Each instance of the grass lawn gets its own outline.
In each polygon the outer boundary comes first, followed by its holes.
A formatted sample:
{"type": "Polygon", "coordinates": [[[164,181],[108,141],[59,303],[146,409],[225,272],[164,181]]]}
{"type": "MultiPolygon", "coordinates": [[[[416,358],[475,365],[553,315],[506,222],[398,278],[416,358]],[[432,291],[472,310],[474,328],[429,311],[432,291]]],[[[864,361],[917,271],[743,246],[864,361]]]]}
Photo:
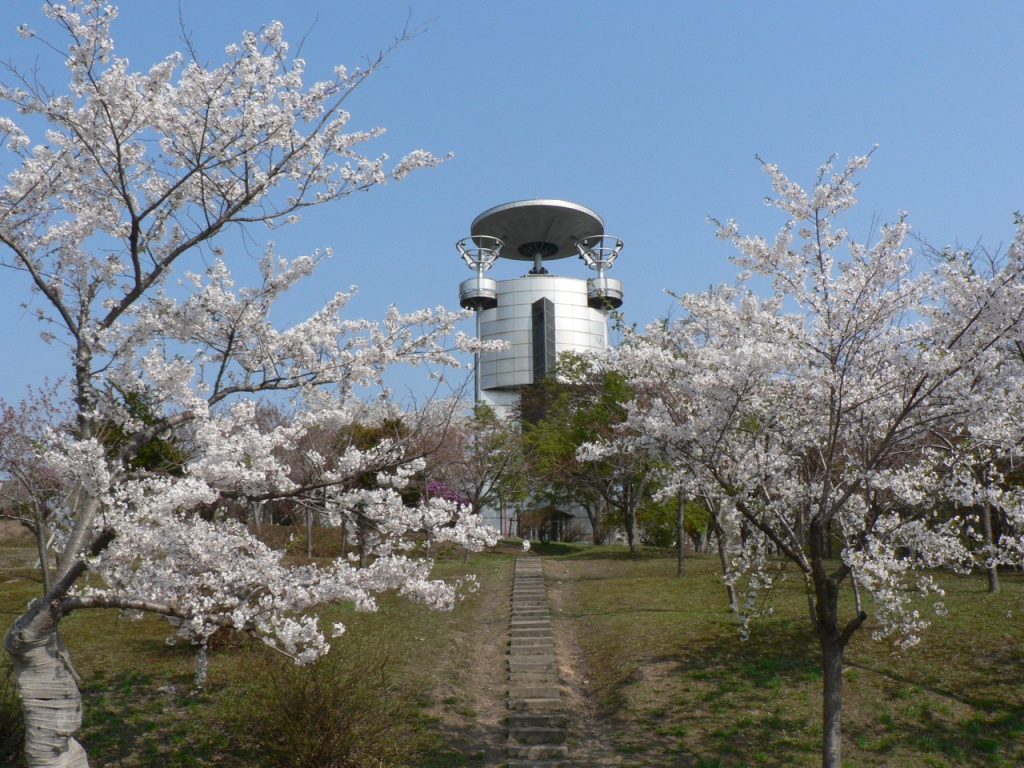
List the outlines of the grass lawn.
{"type": "MultiPolygon", "coordinates": [[[[716,555],[693,555],[688,558],[686,577],[676,578],[673,556],[648,552],[636,557],[609,549],[581,549],[566,553],[562,547],[548,557],[549,592],[562,592],[557,625],[573,625],[587,670],[585,675],[623,766],[820,766],[821,672],[802,581],[794,572],[771,596],[772,615],[755,620],[749,641],[741,642],[736,620],[728,611],[716,555]]],[[[903,652],[871,638],[871,622],[851,642],[844,670],[844,762],[851,766],[1016,766],[1024,764],[1024,649],[1020,637],[1024,612],[1024,581],[1020,574],[1006,574],[1001,595],[988,595],[984,577],[943,576],[949,614],[934,617],[919,646],[903,652]]]]}
{"type": "MultiPolygon", "coordinates": [[[[672,553],[648,550],[635,557],[618,548],[535,544],[534,551],[543,555],[557,631],[575,639],[574,674],[595,706],[597,726],[609,745],[603,766],[814,766],[820,764],[820,670],[801,580],[793,573],[771,595],[772,614],[754,622],[750,639],[741,642],[735,617],[728,611],[716,557],[691,555],[684,579],[676,578],[672,553]]],[[[1024,578],[1005,573],[1001,595],[988,595],[984,577],[943,577],[949,612],[934,619],[920,646],[904,652],[870,638],[871,624],[852,641],[845,665],[844,759],[849,766],[1014,766],[1024,764],[1024,651],[1020,631],[1024,613],[1024,578]]],[[[230,715],[248,694],[250,680],[275,659],[253,642],[229,637],[210,654],[209,679],[203,691],[193,694],[193,653],[187,646],[166,644],[168,625],[160,619],[120,620],[115,612],[86,611],[70,616],[61,626],[83,684],[85,722],[80,735],[95,765],[125,768],[195,766],[238,768],[266,764],[230,715]]],[[[328,609],[326,623],[344,619],[350,630],[337,647],[383,649],[391,663],[388,684],[405,693],[412,708],[418,754],[409,768],[504,765],[505,650],[512,564],[518,548],[506,547],[464,563],[459,555],[439,560],[436,574],[450,579],[475,572],[481,587],[445,615],[396,598],[383,600],[378,614],[360,614],[343,605],[328,609]]],[[[30,570],[0,571],[0,621],[8,625],[39,588],[30,570]]]]}
{"type": "MultiPolygon", "coordinates": [[[[237,732],[238,702],[249,693],[248,683],[268,665],[291,665],[287,659],[242,636],[228,636],[210,652],[207,685],[199,692],[193,691],[195,654],[188,644],[167,644],[171,629],[165,620],[150,615],[138,620],[120,619],[116,610],[74,612],[60,625],[82,683],[84,722],[79,734],[93,765],[114,768],[213,766],[220,768],[251,768],[269,763],[237,732]]],[[[416,765],[427,768],[496,764],[496,736],[478,725],[481,691],[493,696],[504,682],[504,668],[492,670],[501,682],[484,685],[467,665],[478,637],[488,637],[500,657],[509,621],[508,593],[514,557],[500,551],[476,555],[467,565],[460,554],[438,560],[433,575],[452,580],[473,572],[479,583],[478,591],[466,594],[451,613],[433,611],[402,598],[384,595],[377,613],[360,613],[345,605],[328,607],[322,615],[324,627],[343,620],[348,629],[335,646],[342,654],[362,647],[389,660],[388,687],[401,692],[416,710],[412,717],[419,754],[416,765]]],[[[40,593],[38,576],[29,570],[0,571],[0,620],[4,632],[28,601],[40,593]]],[[[0,655],[0,684],[8,669],[7,659],[0,655]]],[[[8,760],[0,753],[0,766],[8,760]]]]}

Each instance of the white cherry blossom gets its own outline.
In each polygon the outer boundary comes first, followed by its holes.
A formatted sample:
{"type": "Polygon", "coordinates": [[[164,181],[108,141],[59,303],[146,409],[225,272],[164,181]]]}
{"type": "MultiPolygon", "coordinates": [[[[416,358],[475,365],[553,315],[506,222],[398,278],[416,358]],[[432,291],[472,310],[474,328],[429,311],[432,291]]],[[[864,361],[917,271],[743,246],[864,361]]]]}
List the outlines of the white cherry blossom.
{"type": "Polygon", "coordinates": [[[393,307],[379,323],[341,317],[353,290],[336,294],[306,320],[283,329],[271,321],[274,302],[331,254],[326,250],[286,259],[268,243],[254,285],[241,284],[234,255],[217,238],[232,225],[294,226],[307,206],[325,204],[435,165],[443,159],[416,149],[389,166],[386,155],[362,155],[361,146],[383,135],[382,129],[349,132],[345,98],[379,66],[379,60],[362,69],[337,68],[333,79],[306,85],[303,60],[293,57],[276,21],[227,48],[225,63],[209,67],[175,53],[140,73],[116,54],[110,31],[117,9],[96,0],[44,5],[51,24],[66,40],[70,84],[63,95],[12,69],[0,99],[25,119],[0,118],[0,264],[28,275],[47,338],[68,346],[73,401],[70,425],[41,439],[36,469],[52,476],[60,489],[39,502],[56,535],[57,570],[46,578],[46,594],[20,617],[5,637],[29,720],[27,751],[30,766],[86,767],[85,752],[73,738],[81,717],[81,701],[59,631],[60,618],[72,611],[95,607],[162,614],[173,621],[175,635],[201,645],[219,626],[243,630],[304,663],[324,653],[343,627],[321,628],[313,609],[324,602],[345,601],[370,611],[380,590],[394,590],[441,610],[453,606],[460,586],[433,580],[419,545],[423,533],[475,550],[493,542],[493,533],[459,506],[438,500],[408,508],[397,492],[421,465],[401,440],[301,454],[313,434],[351,430],[369,416],[357,388],[382,384],[386,369],[399,364],[428,366],[432,376],[457,367],[454,349],[473,349],[476,342],[453,331],[462,314],[440,308],[404,313],[393,307]],[[224,500],[256,504],[283,497],[321,509],[321,520],[355,516],[367,530],[365,568],[343,559],[293,567],[238,524],[211,510],[224,500]],[[270,427],[259,422],[256,397],[272,394],[291,411],[290,418],[270,427]],[[173,467],[150,467],[143,455],[152,446],[173,447],[173,467]]]}

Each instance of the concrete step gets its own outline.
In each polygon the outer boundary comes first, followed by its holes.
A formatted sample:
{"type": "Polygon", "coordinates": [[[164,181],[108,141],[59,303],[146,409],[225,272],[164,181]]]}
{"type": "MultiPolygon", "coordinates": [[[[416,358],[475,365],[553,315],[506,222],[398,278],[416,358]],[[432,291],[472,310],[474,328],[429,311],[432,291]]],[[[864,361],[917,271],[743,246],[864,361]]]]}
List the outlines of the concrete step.
{"type": "Polygon", "coordinates": [[[513,645],[509,645],[509,654],[514,657],[519,656],[534,656],[542,654],[553,655],[554,648],[553,644],[550,640],[545,644],[513,645]]]}
{"type": "Polygon", "coordinates": [[[518,745],[510,744],[507,748],[507,753],[510,758],[535,760],[539,759],[568,758],[568,748],[564,745],[518,745]]]}
{"type": "Polygon", "coordinates": [[[550,617],[526,617],[513,615],[511,619],[511,626],[513,629],[518,628],[527,628],[534,627],[551,628],[550,617]]]}
{"type": "Polygon", "coordinates": [[[547,727],[529,727],[523,728],[509,727],[509,739],[517,744],[532,745],[551,745],[564,744],[567,738],[567,733],[564,727],[551,728],[547,727]]]}
{"type": "Polygon", "coordinates": [[[556,686],[510,686],[509,691],[509,698],[516,698],[527,699],[534,698],[556,698],[560,697],[560,689],[556,686]]]}
{"type": "Polygon", "coordinates": [[[509,729],[528,728],[564,729],[567,721],[567,715],[563,712],[511,712],[508,716],[509,729]]]}
{"type": "Polygon", "coordinates": [[[546,672],[557,673],[558,670],[554,655],[550,653],[532,653],[527,655],[519,655],[509,656],[509,672],[546,672]]]}
{"type": "Polygon", "coordinates": [[[548,685],[556,685],[558,682],[558,674],[551,672],[547,673],[543,672],[510,672],[509,677],[509,682],[511,686],[515,686],[520,685],[524,686],[535,685],[541,686],[548,685]]]}
{"type": "Polygon", "coordinates": [[[572,768],[572,763],[567,759],[535,760],[525,759],[512,759],[507,764],[507,768],[572,768]]]}
{"type": "Polygon", "coordinates": [[[542,630],[542,634],[513,635],[509,632],[509,642],[513,645],[529,645],[530,643],[539,642],[554,643],[555,638],[549,629],[545,634],[542,630]]]}
{"type": "MultiPolygon", "coordinates": [[[[550,644],[546,645],[509,646],[509,655],[514,658],[521,657],[534,657],[540,655],[549,655],[553,657],[553,645],[550,644]]],[[[531,670],[519,670],[522,671],[539,671],[535,669],[531,670]]],[[[511,665],[509,671],[514,671],[511,665]]],[[[551,671],[545,669],[540,671],[551,671]]]]}
{"type": "Polygon", "coordinates": [[[562,708],[561,698],[510,699],[508,703],[511,710],[522,711],[560,711],[562,708]]]}
{"type": "Polygon", "coordinates": [[[524,637],[545,637],[549,638],[553,637],[553,632],[549,624],[548,626],[520,627],[513,626],[510,631],[511,638],[524,637]]]}

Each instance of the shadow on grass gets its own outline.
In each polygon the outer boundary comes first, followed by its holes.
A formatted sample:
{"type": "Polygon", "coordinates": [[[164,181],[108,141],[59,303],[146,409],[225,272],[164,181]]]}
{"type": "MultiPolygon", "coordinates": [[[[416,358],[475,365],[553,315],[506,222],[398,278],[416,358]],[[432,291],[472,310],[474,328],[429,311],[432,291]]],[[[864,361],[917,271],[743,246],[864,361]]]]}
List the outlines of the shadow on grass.
{"type": "Polygon", "coordinates": [[[876,687],[884,692],[876,703],[877,711],[875,722],[859,723],[846,728],[850,738],[872,750],[883,753],[900,747],[922,753],[936,753],[958,766],[991,766],[1007,768],[1024,764],[1024,701],[993,695],[990,682],[1019,676],[1024,664],[1024,653],[1018,648],[1008,647],[999,652],[976,655],[972,668],[934,669],[924,674],[904,674],[863,663],[849,663],[848,668],[877,677],[876,687]],[[935,675],[946,674],[946,684],[941,684],[935,675]]]}
{"type": "MultiPolygon", "coordinates": [[[[818,645],[807,624],[799,620],[772,619],[753,624],[750,639],[744,643],[734,633],[654,658],[640,659],[602,691],[602,710],[618,752],[653,768],[711,766],[810,766],[818,764],[821,741],[821,675],[818,645]]],[[[1024,705],[1014,697],[1002,698],[934,684],[933,671],[923,674],[882,672],[861,664],[848,664],[848,671],[876,672],[888,682],[848,679],[845,689],[862,693],[858,704],[851,695],[846,702],[843,731],[844,753],[851,765],[946,766],[1001,768],[1024,765],[1024,705]]],[[[980,679],[990,674],[1015,674],[1021,663],[1019,650],[1007,648],[1002,659],[991,656],[975,672],[980,679]]]]}
{"type": "Polygon", "coordinates": [[[674,550],[655,547],[643,547],[633,554],[625,545],[596,545],[583,543],[531,541],[531,551],[537,555],[585,560],[635,561],[653,559],[663,559],[674,554],[674,550]]]}
{"type": "Polygon", "coordinates": [[[678,651],[624,665],[612,663],[599,673],[601,708],[617,751],[644,766],[789,766],[813,763],[818,741],[812,733],[814,708],[794,710],[784,705],[782,692],[817,685],[821,677],[817,646],[806,625],[798,621],[773,620],[754,627],[749,641],[742,641],[737,632],[727,632],[718,637],[682,648],[678,651]]]}
{"type": "Polygon", "coordinates": [[[131,671],[109,676],[99,674],[82,686],[84,711],[81,740],[92,757],[102,764],[121,764],[191,766],[233,766],[239,764],[223,746],[224,735],[209,727],[208,709],[215,689],[199,694],[190,693],[193,676],[156,677],[141,671],[131,671]]]}
{"type": "MultiPolygon", "coordinates": [[[[961,719],[952,719],[928,699],[903,712],[897,718],[887,711],[880,715],[876,722],[851,724],[844,729],[844,737],[862,749],[876,755],[884,755],[899,749],[913,754],[940,756],[951,765],[996,768],[1009,768],[1024,764],[1024,707],[1011,705],[988,712],[975,711],[961,719]]],[[[948,763],[929,761],[927,765],[944,765],[948,763]]]]}

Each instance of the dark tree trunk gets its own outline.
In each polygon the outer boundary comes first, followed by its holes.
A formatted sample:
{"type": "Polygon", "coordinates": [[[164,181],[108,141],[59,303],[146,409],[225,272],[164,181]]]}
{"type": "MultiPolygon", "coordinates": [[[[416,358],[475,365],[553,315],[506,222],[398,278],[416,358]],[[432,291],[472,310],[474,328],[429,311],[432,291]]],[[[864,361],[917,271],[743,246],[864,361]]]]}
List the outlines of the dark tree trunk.
{"type": "Polygon", "coordinates": [[[636,521],[635,511],[631,509],[627,509],[624,519],[630,552],[635,554],[638,550],[637,542],[636,521]]]}
{"type": "Polygon", "coordinates": [[[1000,585],[997,562],[995,557],[996,549],[992,521],[992,505],[986,502],[981,509],[981,519],[986,550],[986,566],[988,578],[989,593],[1000,593],[1000,585]]]}
{"type": "Polygon", "coordinates": [[[313,556],[313,540],[314,518],[314,511],[311,509],[306,509],[306,557],[311,560],[313,556]]]}
{"type": "Polygon", "coordinates": [[[844,649],[840,639],[836,637],[829,637],[819,634],[819,641],[822,657],[823,685],[823,735],[822,764],[823,768],[841,768],[842,675],[843,653],[844,649]]]}
{"type": "Polygon", "coordinates": [[[823,727],[822,768],[842,768],[841,750],[843,686],[842,671],[844,651],[851,638],[868,617],[862,610],[842,627],[840,621],[839,598],[842,581],[851,573],[845,565],[831,573],[827,571],[824,555],[827,551],[827,521],[817,517],[810,525],[811,575],[814,584],[813,619],[819,642],[823,679],[823,727]]]}
{"type": "Polygon", "coordinates": [[[678,498],[677,517],[676,521],[677,537],[677,577],[683,577],[685,574],[685,544],[686,540],[685,521],[685,508],[686,498],[684,493],[680,491],[678,498]]]}
{"type": "Polygon", "coordinates": [[[713,519],[713,527],[723,574],[726,580],[725,586],[727,591],[730,608],[734,613],[739,610],[734,586],[729,578],[731,570],[729,564],[727,548],[727,537],[724,529],[716,513],[713,519]]]}
{"type": "Polygon", "coordinates": [[[606,516],[606,508],[604,503],[600,498],[592,503],[586,503],[584,507],[591,525],[592,535],[592,543],[595,545],[600,545],[604,543],[604,528],[603,523],[606,516]]]}

